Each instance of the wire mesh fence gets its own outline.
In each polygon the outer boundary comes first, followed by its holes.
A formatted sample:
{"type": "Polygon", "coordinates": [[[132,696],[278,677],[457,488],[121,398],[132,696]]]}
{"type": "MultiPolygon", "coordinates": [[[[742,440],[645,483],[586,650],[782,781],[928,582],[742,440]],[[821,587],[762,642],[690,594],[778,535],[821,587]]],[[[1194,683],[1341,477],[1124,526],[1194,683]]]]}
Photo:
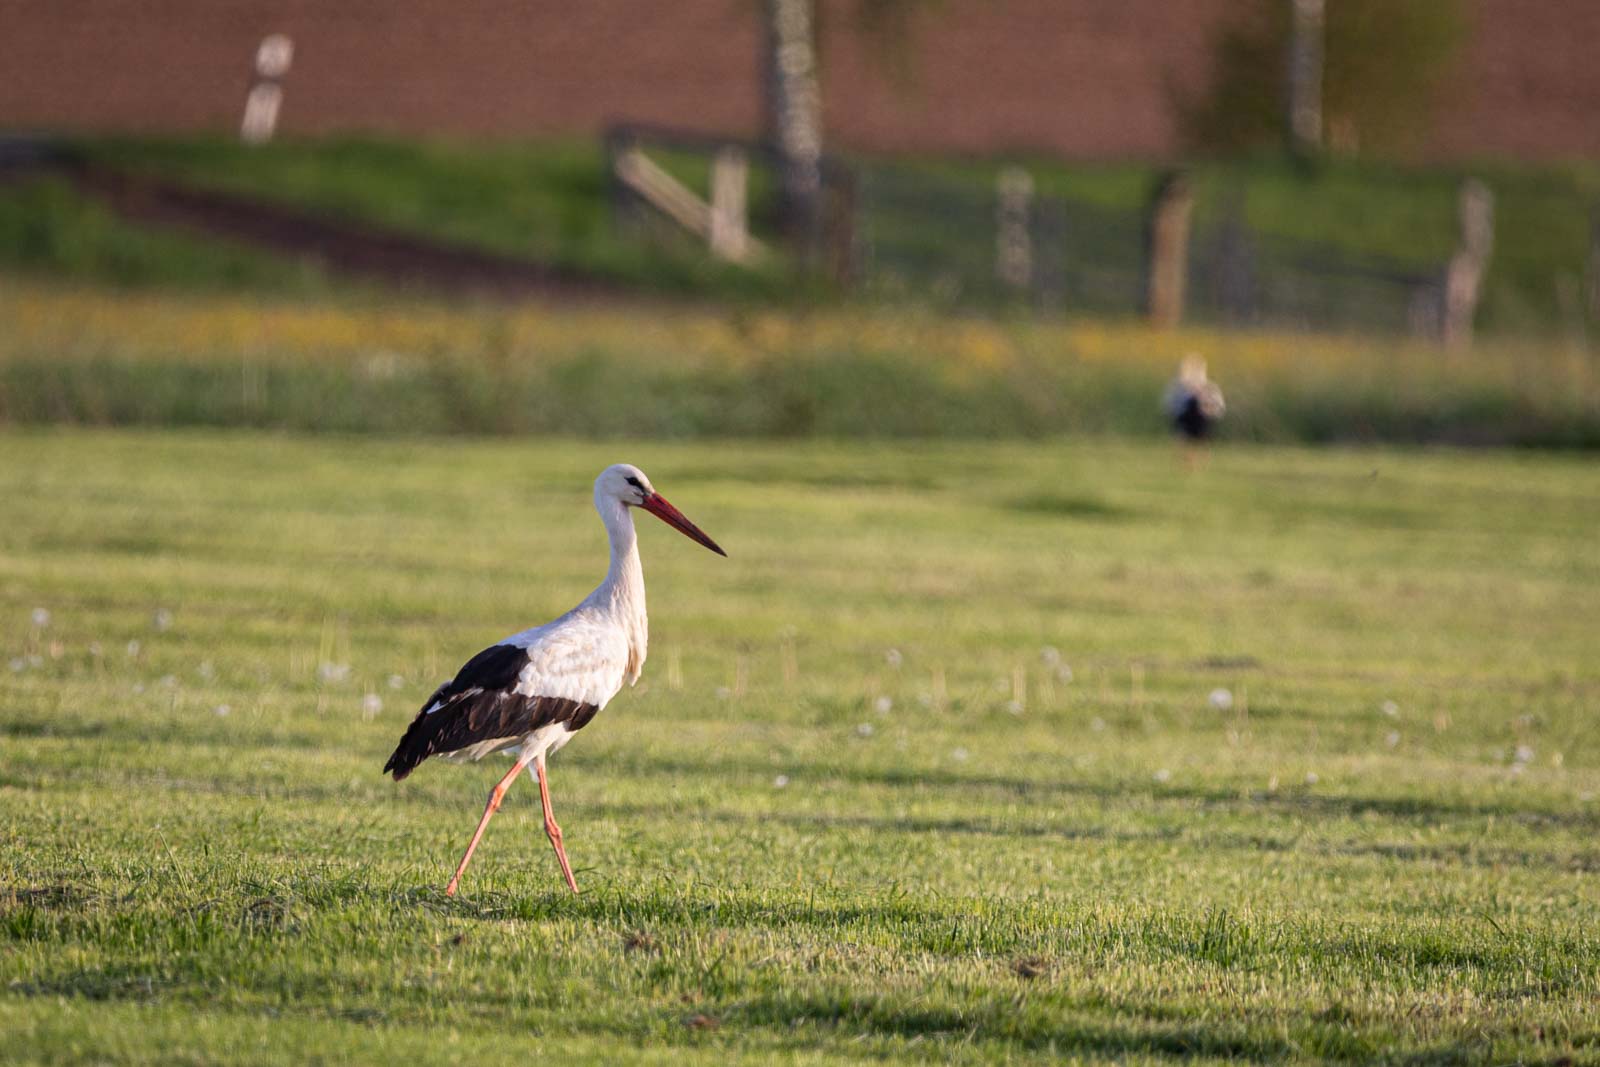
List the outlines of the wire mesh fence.
{"type": "MultiPolygon", "coordinates": [[[[1016,206],[1006,206],[1005,177],[991,184],[880,166],[862,169],[859,177],[858,276],[867,291],[890,297],[916,297],[973,308],[1022,307],[1054,313],[1133,316],[1146,311],[1149,262],[1148,210],[1117,207],[1055,194],[1030,196],[1018,229],[1016,206]]],[[[1244,326],[1432,334],[1438,330],[1444,264],[1411,263],[1351,254],[1334,246],[1265,234],[1245,222],[1242,200],[1197,211],[1188,245],[1186,317],[1189,321],[1244,326]]]]}
{"type": "MultiPolygon", "coordinates": [[[[1233,326],[1419,335],[1436,339],[1444,333],[1447,264],[1356,254],[1335,244],[1284,237],[1251,225],[1240,190],[1181,207],[1180,242],[1154,240],[1157,199],[1186,184],[1166,179],[1145,205],[1109,204],[1035,189],[1033,178],[1019,168],[953,173],[893,164],[849,164],[830,158],[824,168],[825,206],[812,244],[820,265],[841,282],[872,298],[921,301],[954,308],[1120,317],[1154,315],[1153,260],[1166,248],[1178,248],[1165,279],[1178,278],[1170,321],[1233,326]]],[[[612,136],[688,162],[687,171],[708,169],[727,141],[641,127],[619,127],[612,136]]],[[[777,237],[770,220],[776,161],[768,145],[738,145],[750,162],[750,229],[777,237]]]]}

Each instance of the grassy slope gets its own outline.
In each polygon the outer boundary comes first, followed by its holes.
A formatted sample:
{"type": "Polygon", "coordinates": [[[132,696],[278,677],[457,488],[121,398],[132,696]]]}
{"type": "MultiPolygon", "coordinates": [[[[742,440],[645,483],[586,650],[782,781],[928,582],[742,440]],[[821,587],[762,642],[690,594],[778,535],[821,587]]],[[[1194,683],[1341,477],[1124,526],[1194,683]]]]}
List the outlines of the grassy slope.
{"type": "Polygon", "coordinates": [[[1600,1062],[1600,932],[1595,929],[1600,746],[1594,728],[1600,487],[1592,463],[1528,456],[1222,449],[1205,472],[1186,477],[1166,446],[690,446],[321,441],[250,435],[11,432],[0,469],[0,646],[14,663],[0,678],[0,1020],[8,1062],[304,1062],[316,1056],[437,1062],[540,1053],[591,1061],[697,1050],[712,1059],[987,1061],[1030,1058],[1232,1061],[1600,1062]],[[596,578],[603,545],[584,490],[594,469],[626,455],[731,550],[721,561],[654,524],[642,530],[655,622],[647,675],[553,763],[553,789],[585,895],[568,899],[540,831],[531,789],[517,787],[456,903],[438,893],[498,768],[427,767],[399,787],[376,774],[426,689],[479,645],[568,606],[596,578]]]}
{"type": "Polygon", "coordinates": [[[354,288],[347,283],[336,285],[316,264],[291,260],[239,244],[127,221],[57,177],[0,182],[0,269],[22,276],[65,279],[127,287],[173,287],[194,291],[246,291],[259,294],[312,295],[354,288]]]}
{"type": "MultiPolygon", "coordinates": [[[[205,140],[107,140],[84,145],[93,158],[219,187],[261,195],[517,254],[533,254],[637,283],[755,295],[780,291],[773,279],[741,279],[737,271],[714,272],[681,250],[640,248],[618,240],[607,222],[600,150],[589,142],[555,142],[482,146],[356,140],[278,143],[253,150],[228,139],[205,140]]],[[[1252,223],[1265,234],[1323,242],[1357,253],[1434,266],[1448,256],[1455,238],[1455,202],[1460,180],[1468,174],[1484,177],[1497,193],[1499,222],[1494,263],[1483,310],[1484,327],[1512,331],[1550,329],[1563,323],[1557,286],[1569,286],[1574,302],[1584,275],[1590,217],[1600,196],[1600,169],[1588,164],[1534,166],[1500,163],[1458,167],[1410,168],[1378,162],[1331,162],[1309,175],[1275,158],[1194,164],[1201,218],[1241,191],[1252,223]]],[[[1132,212],[1144,204],[1155,170],[1143,164],[1072,164],[1046,159],[1023,160],[1043,193],[1057,193],[1132,212]]],[[[896,165],[990,188],[1000,162],[900,160],[896,165]]],[[[703,168],[679,160],[679,171],[704,188],[703,168]]],[[[753,195],[757,206],[766,201],[761,187],[753,195]]]]}
{"type": "Polygon", "coordinates": [[[891,309],[837,309],[807,314],[639,306],[625,309],[461,308],[350,299],[309,305],[239,297],[175,297],[32,285],[0,292],[0,421],[164,425],[223,425],[401,433],[563,433],[593,436],[1037,437],[1066,431],[1150,435],[1164,433],[1156,400],[1181,353],[1202,350],[1229,394],[1228,433],[1236,438],[1274,441],[1387,440],[1600,447],[1600,367],[1579,348],[1532,342],[1503,342],[1448,356],[1433,348],[1368,340],[1196,331],[1160,333],[1135,325],[984,320],[891,309]]]}
{"type": "Polygon", "coordinates": [[[754,272],[717,264],[689,241],[642,242],[618,233],[610,220],[600,147],[590,142],[548,141],[526,144],[454,145],[447,143],[365,140],[286,141],[254,148],[221,138],[178,140],[103,140],[79,146],[95,161],[235,193],[263,197],[354,220],[557,265],[647,290],[684,293],[711,293],[725,298],[778,297],[793,283],[776,269],[754,272]]]}

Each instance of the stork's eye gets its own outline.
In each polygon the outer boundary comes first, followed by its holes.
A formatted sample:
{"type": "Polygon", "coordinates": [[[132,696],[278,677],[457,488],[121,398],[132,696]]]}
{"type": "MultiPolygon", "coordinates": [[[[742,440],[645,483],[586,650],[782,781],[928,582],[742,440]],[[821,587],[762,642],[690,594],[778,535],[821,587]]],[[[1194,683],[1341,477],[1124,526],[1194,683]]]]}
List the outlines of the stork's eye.
{"type": "Polygon", "coordinates": [[[626,478],[627,484],[641,490],[644,488],[636,477],[630,476],[626,478]]]}

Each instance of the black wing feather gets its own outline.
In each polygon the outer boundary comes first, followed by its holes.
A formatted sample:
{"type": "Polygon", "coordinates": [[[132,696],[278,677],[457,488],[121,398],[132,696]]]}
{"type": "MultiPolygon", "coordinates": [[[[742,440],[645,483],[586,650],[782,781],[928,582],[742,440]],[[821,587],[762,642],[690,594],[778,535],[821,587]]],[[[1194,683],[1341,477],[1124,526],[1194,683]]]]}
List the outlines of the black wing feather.
{"type": "Polygon", "coordinates": [[[488,647],[468,661],[451,681],[439,687],[422,706],[383,769],[399,781],[431,755],[456,751],[483,741],[519,737],[549,724],[565,723],[572,732],[584,727],[598,711],[598,706],[563,698],[525,695],[514,691],[527,659],[524,648],[504,644],[488,647]],[[428,709],[436,703],[442,706],[429,714],[428,709]]]}

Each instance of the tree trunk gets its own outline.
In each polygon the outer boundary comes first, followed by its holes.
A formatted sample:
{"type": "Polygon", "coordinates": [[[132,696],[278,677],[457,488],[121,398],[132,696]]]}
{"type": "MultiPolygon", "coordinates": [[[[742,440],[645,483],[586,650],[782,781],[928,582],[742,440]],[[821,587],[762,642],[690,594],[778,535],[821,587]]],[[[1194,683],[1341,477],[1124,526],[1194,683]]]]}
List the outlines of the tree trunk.
{"type": "Polygon", "coordinates": [[[821,99],[816,52],[813,0],[763,0],[765,25],[763,61],[766,96],[768,133],[777,152],[780,177],[780,217],[791,243],[806,256],[815,250],[820,223],[822,131],[821,99]]]}

